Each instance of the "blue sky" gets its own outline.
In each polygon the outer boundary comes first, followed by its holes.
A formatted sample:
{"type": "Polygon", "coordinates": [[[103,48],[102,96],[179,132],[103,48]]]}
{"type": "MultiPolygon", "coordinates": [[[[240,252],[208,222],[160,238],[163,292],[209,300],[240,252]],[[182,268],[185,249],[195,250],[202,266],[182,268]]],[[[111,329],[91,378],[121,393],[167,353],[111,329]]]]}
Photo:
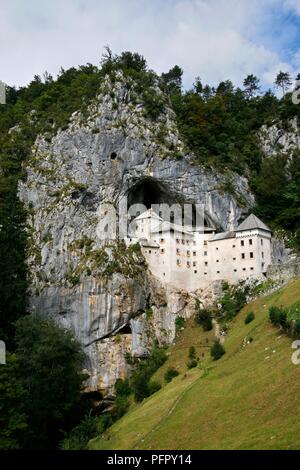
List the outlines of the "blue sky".
{"type": "Polygon", "coordinates": [[[61,67],[66,68],[89,62],[99,64],[104,45],[108,44],[116,54],[124,50],[137,51],[144,55],[150,67],[160,73],[177,64],[184,68],[184,86],[189,88],[197,75],[206,83],[216,85],[220,80],[230,79],[237,85],[241,85],[244,77],[252,72],[261,79],[264,88],[272,88],[275,76],[280,70],[289,71],[293,77],[300,71],[300,0],[0,0],[0,79],[8,84],[20,86],[29,82],[35,74],[42,74],[46,70],[55,76],[61,67]]]}

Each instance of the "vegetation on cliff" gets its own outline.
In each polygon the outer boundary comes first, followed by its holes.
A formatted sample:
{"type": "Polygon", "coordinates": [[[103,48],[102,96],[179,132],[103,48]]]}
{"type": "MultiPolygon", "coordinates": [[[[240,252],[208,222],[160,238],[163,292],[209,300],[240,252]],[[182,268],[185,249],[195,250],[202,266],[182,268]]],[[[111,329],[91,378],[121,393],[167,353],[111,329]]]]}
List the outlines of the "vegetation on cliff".
{"type": "Polygon", "coordinates": [[[285,308],[296,313],[296,302],[300,302],[300,281],[298,278],[285,287],[265,297],[260,298],[246,305],[230,324],[229,333],[225,341],[226,354],[216,361],[210,356],[210,349],[215,340],[213,331],[203,332],[201,327],[196,327],[194,319],[190,320],[174,345],[169,348],[167,362],[154,374],[154,380],[161,381],[170,368],[176,369],[180,374],[152,396],[146,399],[140,404],[132,406],[126,414],[102,435],[92,440],[89,445],[90,449],[238,449],[299,449],[299,399],[300,385],[298,380],[299,370],[292,362],[291,339],[274,327],[269,318],[269,308],[274,307],[285,308]],[[195,349],[200,361],[198,367],[187,370],[186,358],[192,345],[195,349]],[[252,311],[256,317],[246,325],[245,320],[252,311]]]}

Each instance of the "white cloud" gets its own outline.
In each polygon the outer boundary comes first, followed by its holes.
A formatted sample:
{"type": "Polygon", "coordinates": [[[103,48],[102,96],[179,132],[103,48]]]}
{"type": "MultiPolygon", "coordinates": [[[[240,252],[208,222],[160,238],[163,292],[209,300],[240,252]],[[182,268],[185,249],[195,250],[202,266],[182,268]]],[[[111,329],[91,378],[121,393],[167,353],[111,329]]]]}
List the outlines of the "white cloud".
{"type": "MultiPolygon", "coordinates": [[[[21,85],[30,81],[34,74],[41,74],[46,70],[55,75],[61,66],[65,68],[90,62],[98,64],[105,44],[109,44],[115,53],[124,50],[134,50],[143,54],[151,67],[159,72],[166,71],[176,63],[185,69],[185,85],[190,87],[196,75],[202,76],[203,81],[213,84],[225,79],[231,79],[237,84],[241,84],[243,78],[249,73],[253,73],[263,78],[267,86],[271,86],[275,75],[281,68],[293,72],[292,67],[281,59],[276,52],[265,46],[258,33],[269,6],[279,5],[277,0],[187,0],[92,0],[26,0],[2,0],[0,22],[0,53],[1,61],[0,78],[7,83],[21,85]]],[[[285,0],[291,4],[294,0],[285,0]]]]}

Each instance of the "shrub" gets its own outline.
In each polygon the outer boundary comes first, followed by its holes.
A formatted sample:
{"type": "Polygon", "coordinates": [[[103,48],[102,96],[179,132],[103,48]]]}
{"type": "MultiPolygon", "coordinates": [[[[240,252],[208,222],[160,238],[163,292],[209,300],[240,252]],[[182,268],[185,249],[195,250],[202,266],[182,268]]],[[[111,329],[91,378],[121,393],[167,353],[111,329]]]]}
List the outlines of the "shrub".
{"type": "Polygon", "coordinates": [[[189,359],[187,365],[188,369],[191,369],[197,367],[198,363],[199,362],[195,359],[189,359]]]}
{"type": "Polygon", "coordinates": [[[169,368],[164,375],[164,378],[167,383],[171,382],[173,378],[174,378],[179,375],[179,373],[176,369],[172,367],[173,368],[169,368]]]}
{"type": "Polygon", "coordinates": [[[159,382],[155,381],[150,381],[148,386],[149,392],[149,396],[158,391],[161,389],[161,384],[159,382]]]}
{"type": "Polygon", "coordinates": [[[252,322],[255,318],[255,314],[253,312],[249,312],[245,319],[245,324],[248,324],[252,322]]]}
{"type": "Polygon", "coordinates": [[[211,331],[213,327],[212,319],[210,310],[206,309],[201,309],[198,301],[196,304],[197,313],[196,314],[196,319],[197,323],[201,325],[204,331],[211,331]]]}
{"type": "Polygon", "coordinates": [[[154,382],[150,382],[151,377],[155,373],[157,369],[163,365],[167,358],[165,350],[155,345],[152,350],[148,358],[145,359],[140,362],[136,370],[133,374],[131,378],[130,385],[132,390],[134,394],[135,401],[139,402],[153,393],[159,389],[161,385],[154,382]]]}
{"type": "Polygon", "coordinates": [[[216,340],[212,346],[210,352],[214,360],[218,360],[225,354],[225,350],[222,344],[217,340],[216,340]]]}
{"type": "Polygon", "coordinates": [[[287,313],[285,309],[281,307],[279,307],[273,306],[269,308],[269,316],[270,320],[273,324],[277,326],[281,326],[282,328],[287,329],[287,313]]]}
{"type": "Polygon", "coordinates": [[[176,331],[181,330],[179,329],[184,328],[186,322],[185,318],[181,316],[177,316],[175,320],[175,323],[176,331]]]}
{"type": "Polygon", "coordinates": [[[189,349],[189,356],[188,354],[189,359],[196,359],[196,350],[194,346],[191,346],[189,349]]]}
{"type": "Polygon", "coordinates": [[[131,392],[129,381],[128,379],[123,380],[118,378],[115,384],[115,392],[117,396],[129,396],[131,392]]]}

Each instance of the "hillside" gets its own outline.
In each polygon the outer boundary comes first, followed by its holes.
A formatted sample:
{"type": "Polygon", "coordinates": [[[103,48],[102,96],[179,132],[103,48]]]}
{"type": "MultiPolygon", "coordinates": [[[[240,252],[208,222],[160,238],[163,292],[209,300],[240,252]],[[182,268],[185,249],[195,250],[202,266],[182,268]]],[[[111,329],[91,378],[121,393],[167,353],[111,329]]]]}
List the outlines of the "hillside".
{"type": "Polygon", "coordinates": [[[172,365],[182,373],[169,384],[165,386],[158,392],[138,405],[134,405],[128,413],[111,427],[104,435],[91,441],[88,448],[101,450],[108,449],[299,449],[300,423],[298,417],[300,410],[299,395],[300,391],[299,368],[291,363],[291,340],[270,324],[268,317],[268,310],[271,305],[282,306],[291,306],[300,300],[300,278],[268,296],[260,298],[247,305],[231,324],[225,343],[226,354],[216,363],[209,358],[209,345],[212,340],[212,333],[203,333],[200,327],[191,322],[180,335],[175,345],[170,347],[168,360],[156,374],[156,378],[163,382],[163,373],[172,365]],[[204,353],[202,364],[206,367],[186,371],[188,350],[191,345],[195,346],[200,357],[204,353]],[[255,320],[246,326],[244,321],[250,311],[255,313],[255,320]],[[244,337],[252,337],[253,341],[243,348],[244,337]]]}

